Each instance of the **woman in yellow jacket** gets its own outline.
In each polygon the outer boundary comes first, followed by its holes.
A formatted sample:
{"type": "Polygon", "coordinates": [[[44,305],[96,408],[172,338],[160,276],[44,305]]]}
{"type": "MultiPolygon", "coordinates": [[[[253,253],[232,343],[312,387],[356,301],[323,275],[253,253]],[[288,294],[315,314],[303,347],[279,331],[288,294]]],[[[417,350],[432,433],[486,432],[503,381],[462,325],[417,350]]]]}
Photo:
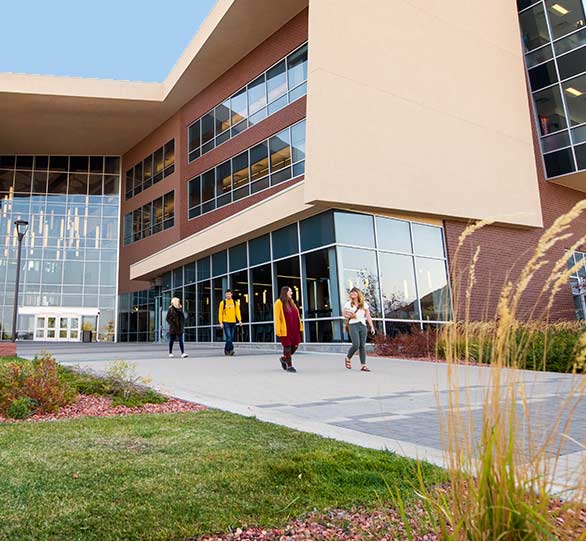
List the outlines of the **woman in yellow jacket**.
{"type": "Polygon", "coordinates": [[[223,328],[225,340],[225,355],[234,355],[234,348],[233,341],[237,323],[241,325],[241,314],[239,301],[234,301],[232,298],[232,292],[229,288],[225,293],[225,299],[220,302],[218,312],[218,319],[220,327],[223,328]]]}
{"type": "Polygon", "coordinates": [[[275,302],[274,307],[275,330],[283,347],[283,355],[280,359],[281,365],[284,370],[290,372],[296,372],[296,370],[292,365],[292,356],[298,348],[301,341],[301,334],[303,331],[303,326],[299,312],[292,298],[292,290],[287,286],[281,287],[280,296],[275,302]]]}

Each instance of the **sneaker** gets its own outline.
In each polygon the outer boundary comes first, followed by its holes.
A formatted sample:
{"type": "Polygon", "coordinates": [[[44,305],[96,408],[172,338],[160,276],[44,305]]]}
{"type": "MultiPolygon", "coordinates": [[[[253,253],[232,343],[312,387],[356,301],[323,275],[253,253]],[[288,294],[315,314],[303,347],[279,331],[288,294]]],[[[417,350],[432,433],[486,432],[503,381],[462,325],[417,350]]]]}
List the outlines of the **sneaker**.
{"type": "Polygon", "coordinates": [[[286,371],[288,367],[287,363],[284,357],[280,357],[280,362],[283,369],[284,370],[286,371]]]}
{"type": "Polygon", "coordinates": [[[235,353],[234,350],[230,351],[229,354],[230,356],[234,356],[235,353]]]}
{"type": "Polygon", "coordinates": [[[292,366],[288,366],[290,367],[287,367],[286,371],[291,373],[295,373],[297,372],[295,368],[292,366]]]}
{"type": "Polygon", "coordinates": [[[173,358],[174,356],[171,352],[169,355],[169,358],[173,358]]]}
{"type": "Polygon", "coordinates": [[[187,358],[188,356],[188,354],[187,353],[183,353],[182,355],[181,353],[181,358],[187,358]]]}

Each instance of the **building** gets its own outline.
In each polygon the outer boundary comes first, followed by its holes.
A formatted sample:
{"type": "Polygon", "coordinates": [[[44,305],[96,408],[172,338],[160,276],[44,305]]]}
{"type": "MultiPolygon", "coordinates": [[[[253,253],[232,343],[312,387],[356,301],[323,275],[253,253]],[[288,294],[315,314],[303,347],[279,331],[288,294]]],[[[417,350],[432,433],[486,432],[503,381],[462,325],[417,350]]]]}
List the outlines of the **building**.
{"type": "MultiPolygon", "coordinates": [[[[155,341],[165,334],[164,314],[173,295],[182,298],[187,312],[187,341],[222,341],[215,308],[229,286],[239,298],[245,322],[239,341],[274,342],[272,303],[282,285],[291,286],[304,315],[306,342],[325,343],[345,341],[340,308],[351,285],[364,288],[380,331],[392,334],[413,325],[434,326],[451,319],[449,273],[459,236],[470,220],[492,218],[497,222],[480,230],[462,250],[465,257],[481,246],[471,315],[477,319],[494,313],[495,294],[508,276],[514,279],[545,228],[582,198],[586,187],[586,38],[582,0],[493,0],[462,8],[461,2],[375,1],[364,10],[349,0],[220,0],[163,83],[142,83],[0,73],[0,248],[3,252],[0,277],[0,318],[4,339],[9,335],[16,263],[13,219],[24,218],[32,224],[23,249],[19,334],[22,339],[79,340],[81,330],[94,330],[100,340],[155,341]],[[478,21],[491,21],[489,32],[478,21]]],[[[585,316],[580,274],[556,299],[552,318],[573,319],[585,316]]],[[[527,310],[540,300],[537,281],[523,299],[527,310]]],[[[575,237],[586,233],[586,220],[578,219],[572,232],[575,237]]],[[[556,254],[562,257],[573,239],[556,254]]]]}

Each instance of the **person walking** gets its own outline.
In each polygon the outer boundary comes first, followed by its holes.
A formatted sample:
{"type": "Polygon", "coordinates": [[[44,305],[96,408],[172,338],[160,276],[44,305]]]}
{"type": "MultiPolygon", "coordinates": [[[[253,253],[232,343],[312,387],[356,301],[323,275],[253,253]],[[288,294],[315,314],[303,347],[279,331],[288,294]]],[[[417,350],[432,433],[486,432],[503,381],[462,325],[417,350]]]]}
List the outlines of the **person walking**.
{"type": "Polygon", "coordinates": [[[292,357],[298,348],[301,341],[301,334],[304,330],[299,311],[293,300],[292,296],[293,292],[287,285],[281,288],[279,297],[274,304],[274,315],[276,336],[277,334],[283,347],[283,355],[280,359],[283,370],[294,373],[296,370],[292,364],[292,357]]]}
{"type": "Polygon", "coordinates": [[[184,350],[184,342],[183,338],[185,323],[185,315],[179,298],[175,297],[172,298],[170,306],[167,313],[166,320],[169,325],[168,331],[169,335],[169,357],[173,359],[173,346],[176,339],[179,343],[182,358],[188,357],[184,350]]]}
{"type": "Polygon", "coordinates": [[[220,302],[218,312],[218,319],[220,327],[224,330],[225,346],[224,351],[225,355],[234,355],[234,348],[233,341],[237,323],[241,325],[242,322],[240,308],[240,302],[232,299],[232,292],[229,288],[225,293],[225,298],[220,302]]]}
{"type": "Polygon", "coordinates": [[[348,319],[347,328],[352,344],[347,354],[345,362],[345,366],[348,370],[352,368],[351,360],[356,351],[358,351],[361,364],[361,371],[366,372],[371,372],[366,363],[366,350],[367,328],[367,321],[369,327],[370,333],[374,335],[375,331],[368,304],[365,300],[363,294],[357,287],[350,289],[349,298],[343,309],[343,316],[348,319]]]}

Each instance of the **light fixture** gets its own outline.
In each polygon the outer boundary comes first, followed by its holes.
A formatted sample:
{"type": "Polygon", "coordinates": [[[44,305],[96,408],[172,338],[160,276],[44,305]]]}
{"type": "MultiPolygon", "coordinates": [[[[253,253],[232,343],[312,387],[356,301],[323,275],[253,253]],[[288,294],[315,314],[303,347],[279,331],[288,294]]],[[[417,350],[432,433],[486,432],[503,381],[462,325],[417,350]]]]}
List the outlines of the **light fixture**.
{"type": "Polygon", "coordinates": [[[563,16],[569,13],[569,10],[564,7],[558,3],[555,4],[550,7],[558,13],[558,14],[563,16]]]}
{"type": "Polygon", "coordinates": [[[584,94],[580,91],[572,87],[567,87],[565,90],[567,93],[575,97],[578,97],[584,94]]]}
{"type": "Polygon", "coordinates": [[[22,240],[26,234],[28,230],[29,225],[28,221],[20,220],[16,220],[14,223],[16,227],[18,238],[20,240],[22,240]]]}

